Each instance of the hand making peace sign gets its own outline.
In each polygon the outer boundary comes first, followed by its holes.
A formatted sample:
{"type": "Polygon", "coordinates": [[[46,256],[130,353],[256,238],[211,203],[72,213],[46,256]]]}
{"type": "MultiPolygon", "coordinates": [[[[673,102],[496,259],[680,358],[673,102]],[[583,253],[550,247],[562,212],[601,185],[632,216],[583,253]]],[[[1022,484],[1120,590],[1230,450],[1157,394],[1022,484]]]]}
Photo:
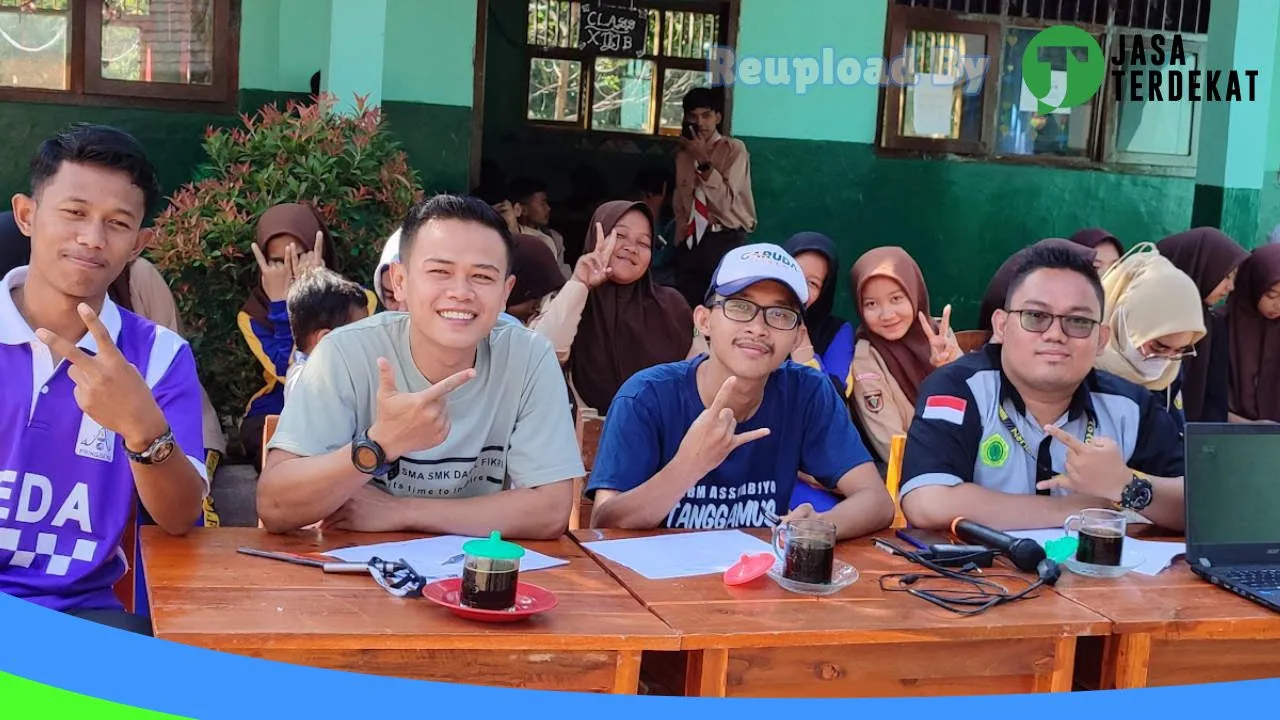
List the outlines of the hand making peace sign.
{"type": "Polygon", "coordinates": [[[601,223],[596,223],[597,238],[595,250],[590,253],[583,254],[576,263],[573,277],[589,288],[597,288],[608,280],[612,270],[610,266],[617,239],[617,233],[616,228],[606,237],[601,223]]]}
{"type": "Polygon", "coordinates": [[[447,398],[450,393],[465,384],[475,376],[475,369],[469,368],[457,373],[422,391],[411,393],[398,390],[391,366],[385,358],[378,358],[378,365],[380,378],[377,399],[377,417],[368,435],[381,446],[389,462],[409,452],[430,449],[442,444],[449,435],[451,425],[447,409],[447,398]]]}
{"type": "Polygon", "coordinates": [[[55,357],[65,358],[70,364],[66,374],[75,384],[74,397],[81,410],[102,427],[119,435],[130,449],[140,452],[166,431],[167,422],[143,376],[124,356],[111,338],[109,332],[96,313],[85,303],[78,306],[79,314],[96,343],[96,354],[86,352],[74,343],[44,328],[36,329],[36,336],[48,346],[55,357]]]}
{"type": "Polygon", "coordinates": [[[285,300],[293,283],[307,271],[313,268],[324,267],[324,232],[317,231],[313,250],[304,252],[298,249],[297,245],[291,243],[286,250],[284,262],[271,262],[265,256],[260,246],[256,243],[250,247],[260,268],[262,286],[270,301],[277,302],[285,300]]]}
{"type": "Polygon", "coordinates": [[[762,428],[739,434],[735,433],[737,423],[732,409],[727,406],[737,378],[731,376],[724,382],[711,403],[695,420],[686,433],[677,452],[695,472],[701,478],[719,466],[732,451],[745,444],[769,436],[770,429],[762,428]]]}
{"type": "Polygon", "coordinates": [[[1063,488],[1073,492],[1096,497],[1119,499],[1121,493],[1130,480],[1132,475],[1115,440],[1104,437],[1096,437],[1087,443],[1053,424],[1044,427],[1046,433],[1063,443],[1067,449],[1065,472],[1050,479],[1037,483],[1037,489],[1063,488]]]}
{"type": "Polygon", "coordinates": [[[949,304],[944,307],[940,328],[935,332],[930,318],[922,312],[919,313],[919,319],[922,327],[929,341],[931,349],[930,361],[935,368],[943,366],[960,357],[962,352],[950,330],[951,305],[949,304]]]}

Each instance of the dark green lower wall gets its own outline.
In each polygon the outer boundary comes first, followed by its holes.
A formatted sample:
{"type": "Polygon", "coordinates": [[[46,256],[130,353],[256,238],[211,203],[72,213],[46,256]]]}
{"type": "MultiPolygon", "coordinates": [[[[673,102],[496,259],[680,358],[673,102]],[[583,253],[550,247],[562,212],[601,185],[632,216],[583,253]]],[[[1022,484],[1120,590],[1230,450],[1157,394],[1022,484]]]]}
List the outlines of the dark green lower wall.
{"type": "Polygon", "coordinates": [[[418,171],[425,191],[429,194],[436,192],[465,192],[470,189],[469,180],[472,137],[471,122],[472,109],[467,107],[386,101],[383,105],[385,120],[390,130],[399,140],[408,157],[410,165],[418,171]]]}
{"type": "Polygon", "coordinates": [[[28,192],[28,165],[30,158],[41,142],[72,122],[89,122],[113,125],[132,133],[143,143],[157,168],[162,188],[166,195],[189,179],[191,170],[204,160],[201,144],[206,127],[227,125],[237,122],[236,116],[136,109],[4,102],[0,104],[0,127],[4,128],[7,151],[0,156],[0,189],[6,198],[17,192],[28,192]]]}
{"type": "MultiPolygon", "coordinates": [[[[143,143],[156,166],[165,195],[191,179],[194,171],[206,159],[201,145],[206,128],[239,125],[239,118],[233,115],[188,113],[143,109],[24,103],[0,103],[0,127],[4,128],[7,151],[0,156],[0,190],[6,198],[17,192],[28,192],[28,161],[40,142],[72,122],[90,122],[114,125],[131,132],[143,143]]],[[[388,102],[383,105],[387,123],[403,145],[412,166],[419,171],[424,187],[430,190],[466,191],[470,158],[470,108],[388,102]]],[[[281,108],[289,98],[305,98],[305,94],[247,90],[240,92],[239,110],[251,113],[266,103],[277,102],[281,108]]]]}
{"type": "Polygon", "coordinates": [[[1276,170],[1266,171],[1262,181],[1259,199],[1258,227],[1255,237],[1257,245],[1266,242],[1269,235],[1273,229],[1280,225],[1280,171],[1276,170]]]}
{"type": "Polygon", "coordinates": [[[1252,247],[1252,242],[1258,232],[1260,205],[1260,191],[1255,189],[1225,188],[1209,185],[1195,184],[1191,221],[1193,227],[1211,226],[1219,228],[1227,235],[1238,240],[1247,247],[1252,247]]]}
{"type": "Polygon", "coordinates": [[[859,254],[878,245],[901,245],[918,260],[928,283],[936,314],[946,302],[952,302],[955,328],[974,327],[981,296],[992,273],[1014,250],[1044,237],[1065,237],[1084,227],[1099,226],[1109,229],[1129,246],[1186,229],[1191,216],[1193,180],[964,161],[884,159],[876,156],[871,145],[744,137],[751,154],[753,189],[761,221],[755,238],[779,242],[797,230],[822,230],[839,244],[843,268],[837,309],[847,317],[853,314],[846,272],[859,254]]]}

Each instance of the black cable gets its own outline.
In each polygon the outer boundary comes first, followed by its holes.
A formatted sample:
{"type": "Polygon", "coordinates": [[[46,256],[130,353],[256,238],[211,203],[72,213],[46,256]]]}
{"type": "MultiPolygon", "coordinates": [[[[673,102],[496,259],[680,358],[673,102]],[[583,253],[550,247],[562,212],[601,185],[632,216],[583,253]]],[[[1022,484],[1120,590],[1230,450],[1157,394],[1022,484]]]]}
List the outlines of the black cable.
{"type": "Polygon", "coordinates": [[[893,573],[882,576],[879,581],[882,590],[888,592],[905,592],[941,608],[963,616],[974,616],[994,607],[1030,597],[1039,589],[1056,582],[1058,575],[1057,565],[1047,560],[1040,565],[1038,578],[1032,581],[1015,574],[1005,573],[976,577],[970,573],[979,569],[971,563],[957,571],[937,564],[916,552],[904,550],[887,541],[877,538],[874,542],[884,550],[926,568],[932,573],[893,573]],[[929,579],[961,584],[961,588],[920,589],[912,586],[929,579]],[[1006,578],[1029,584],[1026,588],[1015,592],[994,580],[1006,578]]]}

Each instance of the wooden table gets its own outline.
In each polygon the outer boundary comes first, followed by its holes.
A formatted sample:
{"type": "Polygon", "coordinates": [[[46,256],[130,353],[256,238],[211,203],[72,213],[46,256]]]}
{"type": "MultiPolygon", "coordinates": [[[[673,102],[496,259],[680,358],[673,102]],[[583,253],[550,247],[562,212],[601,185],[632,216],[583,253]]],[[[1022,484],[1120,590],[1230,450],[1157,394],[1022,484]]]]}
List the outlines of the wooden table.
{"type": "Polygon", "coordinates": [[[1085,686],[1107,689],[1179,685],[1280,677],[1280,615],[1194,576],[1184,559],[1179,556],[1169,568],[1154,576],[1131,573],[1116,579],[1087,578],[1066,572],[1055,588],[1058,593],[1112,620],[1112,635],[1093,642],[1081,651],[1079,673],[1085,686]]]}
{"type": "Polygon", "coordinates": [[[202,528],[176,539],[149,525],[140,534],[155,636],[196,646],[291,663],[372,674],[461,683],[597,692],[636,693],[642,650],[676,650],[678,636],[649,612],[566,536],[555,541],[520,543],[531,550],[570,560],[570,565],[528,573],[524,579],[556,592],[560,605],[544,614],[513,624],[484,624],[462,619],[427,600],[395,598],[367,575],[325,574],[319,569],[238,554],[238,546],[299,552],[328,551],[339,547],[407,539],[413,536],[310,531],[280,537],[256,528],[202,528]]]}
{"type": "MultiPolygon", "coordinates": [[[[718,574],[654,582],[604,558],[596,558],[656,615],[681,634],[681,649],[688,651],[685,691],[686,695],[757,697],[851,697],[940,695],[1070,691],[1077,635],[1106,635],[1110,624],[1105,618],[1046,589],[1036,597],[963,618],[907,594],[881,591],[878,578],[887,573],[909,571],[913,566],[878,549],[865,538],[841,543],[836,556],[860,570],[860,580],[836,595],[820,598],[791,594],[766,577],[740,588],[725,586],[718,574]]],[[[645,535],[649,533],[586,530],[573,533],[579,542],[645,535]]]]}

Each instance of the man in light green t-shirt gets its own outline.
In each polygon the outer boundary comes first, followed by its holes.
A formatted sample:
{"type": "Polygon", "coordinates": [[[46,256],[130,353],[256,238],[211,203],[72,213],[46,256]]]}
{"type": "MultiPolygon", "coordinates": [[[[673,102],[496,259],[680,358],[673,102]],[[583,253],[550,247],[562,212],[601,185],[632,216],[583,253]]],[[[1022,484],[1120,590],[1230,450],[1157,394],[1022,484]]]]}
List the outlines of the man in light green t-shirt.
{"type": "Polygon", "coordinates": [[[440,195],[422,202],[412,209],[401,231],[401,263],[392,266],[389,280],[408,312],[388,312],[336,329],[318,343],[290,394],[273,437],[258,487],[258,511],[264,525],[273,532],[286,532],[323,520],[325,527],[363,531],[410,531],[484,536],[494,529],[511,538],[550,538],[565,532],[573,501],[572,479],[585,475],[575,435],[564,379],[550,341],[518,325],[495,325],[516,278],[510,275],[510,234],[500,217],[486,203],[470,198],[440,195]]]}

